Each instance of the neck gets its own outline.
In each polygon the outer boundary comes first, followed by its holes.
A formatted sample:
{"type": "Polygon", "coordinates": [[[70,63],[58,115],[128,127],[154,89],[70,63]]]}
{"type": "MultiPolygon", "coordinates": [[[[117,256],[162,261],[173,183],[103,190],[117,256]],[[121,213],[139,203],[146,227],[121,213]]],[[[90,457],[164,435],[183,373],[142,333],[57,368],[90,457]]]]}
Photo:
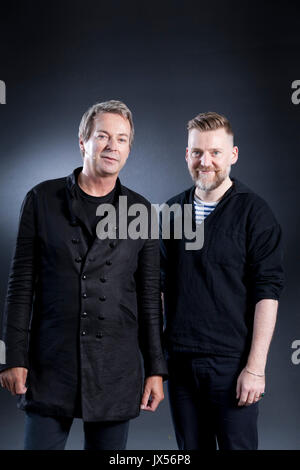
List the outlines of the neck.
{"type": "Polygon", "coordinates": [[[221,185],[214,189],[205,191],[197,187],[196,188],[195,193],[196,191],[196,196],[205,202],[216,202],[220,200],[228,189],[233,185],[232,181],[228,176],[221,184],[221,185]]]}
{"type": "Polygon", "coordinates": [[[80,188],[86,193],[92,196],[99,197],[104,196],[113,190],[117,179],[117,175],[110,175],[105,177],[91,174],[83,168],[83,170],[79,173],[77,182],[80,188]]]}

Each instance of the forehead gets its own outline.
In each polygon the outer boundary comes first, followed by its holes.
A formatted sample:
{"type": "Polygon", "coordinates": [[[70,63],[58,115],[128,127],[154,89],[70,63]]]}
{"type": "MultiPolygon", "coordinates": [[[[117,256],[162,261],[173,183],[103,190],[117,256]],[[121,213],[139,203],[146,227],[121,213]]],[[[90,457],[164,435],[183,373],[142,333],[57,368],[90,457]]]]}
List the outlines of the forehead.
{"type": "Polygon", "coordinates": [[[94,120],[93,131],[104,130],[110,132],[130,134],[130,124],[129,120],[125,118],[121,115],[114,113],[105,112],[101,112],[95,116],[94,120]]]}
{"type": "Polygon", "coordinates": [[[208,131],[201,131],[197,129],[192,129],[189,131],[188,142],[189,147],[198,147],[202,149],[207,148],[218,148],[227,146],[233,142],[231,135],[227,134],[224,128],[220,128],[220,129],[208,131]]]}

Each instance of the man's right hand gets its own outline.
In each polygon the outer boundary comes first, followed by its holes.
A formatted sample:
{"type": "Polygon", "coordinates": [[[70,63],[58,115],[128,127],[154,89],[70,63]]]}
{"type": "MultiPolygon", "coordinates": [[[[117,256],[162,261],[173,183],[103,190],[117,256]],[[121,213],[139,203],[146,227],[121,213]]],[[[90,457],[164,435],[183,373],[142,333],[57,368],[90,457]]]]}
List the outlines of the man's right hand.
{"type": "Polygon", "coordinates": [[[28,370],[22,367],[12,367],[14,368],[9,368],[0,373],[0,385],[10,391],[12,395],[21,394],[26,393],[27,389],[25,386],[28,370]]]}

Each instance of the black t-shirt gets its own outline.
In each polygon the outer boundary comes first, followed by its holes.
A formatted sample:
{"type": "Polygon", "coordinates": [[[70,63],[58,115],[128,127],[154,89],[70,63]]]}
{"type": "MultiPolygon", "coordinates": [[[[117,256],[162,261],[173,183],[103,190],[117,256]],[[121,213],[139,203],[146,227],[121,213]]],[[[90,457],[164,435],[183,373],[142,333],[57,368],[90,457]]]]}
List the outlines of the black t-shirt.
{"type": "Polygon", "coordinates": [[[96,213],[97,207],[101,204],[114,204],[115,200],[116,190],[116,185],[113,190],[104,196],[98,197],[89,195],[82,190],[76,181],[76,189],[82,203],[83,210],[84,210],[87,217],[90,228],[94,236],[93,239],[96,235],[96,227],[98,223],[101,219],[101,216],[97,216],[96,213]]]}

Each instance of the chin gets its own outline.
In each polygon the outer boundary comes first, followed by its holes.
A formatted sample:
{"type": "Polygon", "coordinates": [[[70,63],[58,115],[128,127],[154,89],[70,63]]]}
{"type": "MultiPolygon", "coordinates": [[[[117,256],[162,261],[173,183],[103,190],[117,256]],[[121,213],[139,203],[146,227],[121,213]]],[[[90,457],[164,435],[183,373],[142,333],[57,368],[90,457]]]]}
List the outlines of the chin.
{"type": "Polygon", "coordinates": [[[118,172],[119,171],[115,168],[110,167],[108,166],[104,166],[102,165],[97,167],[97,173],[99,174],[103,174],[112,175],[118,172]]]}
{"type": "Polygon", "coordinates": [[[209,184],[198,181],[196,181],[196,185],[200,190],[205,191],[209,191],[215,189],[218,185],[215,184],[217,183],[211,183],[209,184]]]}
{"type": "Polygon", "coordinates": [[[195,182],[196,185],[200,190],[205,191],[209,191],[213,190],[217,188],[222,184],[224,180],[215,180],[210,182],[201,180],[200,179],[196,179],[195,182]]]}
{"type": "Polygon", "coordinates": [[[230,171],[230,167],[229,170],[225,172],[220,172],[216,175],[215,175],[213,180],[211,181],[210,181],[204,177],[205,178],[197,178],[198,174],[197,175],[195,174],[193,179],[196,185],[200,190],[207,191],[211,191],[219,187],[225,180],[229,175],[230,171]]]}

